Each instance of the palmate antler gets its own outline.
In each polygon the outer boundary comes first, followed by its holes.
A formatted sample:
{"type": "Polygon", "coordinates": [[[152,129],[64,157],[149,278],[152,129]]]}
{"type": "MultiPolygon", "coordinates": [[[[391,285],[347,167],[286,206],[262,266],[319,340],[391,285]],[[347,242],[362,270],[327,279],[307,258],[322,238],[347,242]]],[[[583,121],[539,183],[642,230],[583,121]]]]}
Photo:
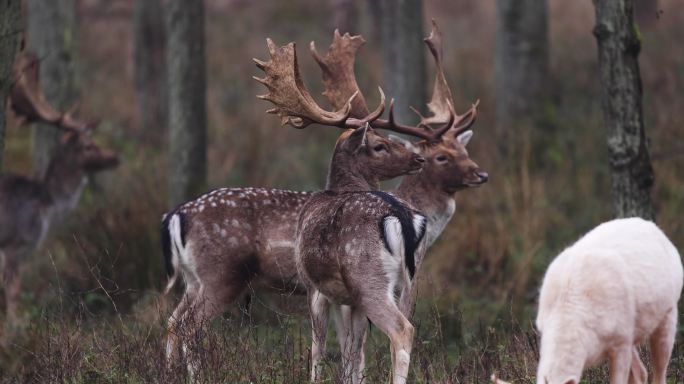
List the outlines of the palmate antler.
{"type": "MultiPolygon", "coordinates": [[[[443,67],[442,35],[434,19],[432,21],[432,29],[430,35],[424,40],[430,51],[434,59],[436,72],[432,98],[430,102],[427,103],[428,109],[433,115],[425,118],[416,108],[411,108],[421,119],[420,126],[429,127],[433,124],[443,124],[455,115],[454,126],[458,127],[455,134],[457,135],[466,130],[474,123],[476,115],[477,108],[479,101],[475,102],[470,109],[460,116],[455,114],[453,97],[444,74],[443,67]]],[[[438,129],[433,131],[438,138],[453,126],[443,129],[438,129]]]]}
{"type": "Polygon", "coordinates": [[[64,130],[82,132],[95,127],[97,122],[86,122],[74,117],[78,107],[78,103],[74,104],[67,112],[61,113],[54,109],[47,101],[39,85],[39,60],[34,54],[23,52],[17,56],[12,68],[13,83],[11,87],[9,100],[12,110],[25,122],[41,122],[49,124],[64,130]]]}
{"type": "MultiPolygon", "coordinates": [[[[321,68],[325,90],[323,94],[334,108],[341,108],[351,95],[356,95],[353,101],[351,112],[351,116],[363,116],[368,113],[366,102],[357,84],[354,69],[354,63],[357,51],[365,42],[361,36],[351,36],[347,33],[341,36],[337,29],[334,34],[333,41],[324,58],[315,49],[315,43],[311,43],[311,53],[321,68]]],[[[422,138],[428,140],[433,140],[430,132],[420,127],[409,126],[396,123],[393,116],[394,101],[390,101],[389,120],[376,119],[371,122],[372,128],[381,128],[422,138]]]]}
{"type": "MultiPolygon", "coordinates": [[[[453,99],[443,72],[441,57],[442,53],[441,35],[433,19],[433,29],[430,36],[425,40],[436,62],[436,78],[432,99],[427,105],[433,116],[427,118],[421,115],[414,109],[421,119],[421,123],[416,127],[399,124],[395,122],[393,112],[393,101],[391,101],[388,120],[378,119],[374,120],[371,125],[375,128],[382,128],[419,137],[431,141],[437,141],[452,127],[457,126],[457,133],[462,132],[473,124],[476,112],[477,103],[461,116],[455,114],[453,106],[453,99]],[[433,129],[432,124],[441,124],[441,126],[433,129]]],[[[336,29],[333,41],[325,57],[321,58],[312,41],[311,46],[312,53],[322,70],[325,89],[324,95],[334,108],[341,108],[347,100],[349,96],[358,93],[352,107],[352,117],[356,113],[362,115],[367,111],[365,100],[362,96],[356,81],[353,67],[356,53],[365,40],[360,36],[340,35],[336,29]]]]}
{"type": "Polygon", "coordinates": [[[363,119],[351,118],[352,102],[358,94],[357,92],[351,95],[337,111],[327,111],[321,108],[312,97],[302,82],[298,67],[296,52],[294,42],[282,47],[278,47],[268,38],[267,43],[271,59],[267,63],[254,58],[257,66],[265,72],[266,77],[260,78],[254,76],[253,78],[266,86],[270,90],[268,94],[258,96],[258,98],[272,102],[276,106],[266,112],[280,115],[282,125],[288,124],[296,128],[303,128],[313,123],[344,128],[355,128],[375,119],[383,113],[385,99],[384,94],[380,88],[381,102],[378,108],[372,113],[367,114],[363,119]]]}

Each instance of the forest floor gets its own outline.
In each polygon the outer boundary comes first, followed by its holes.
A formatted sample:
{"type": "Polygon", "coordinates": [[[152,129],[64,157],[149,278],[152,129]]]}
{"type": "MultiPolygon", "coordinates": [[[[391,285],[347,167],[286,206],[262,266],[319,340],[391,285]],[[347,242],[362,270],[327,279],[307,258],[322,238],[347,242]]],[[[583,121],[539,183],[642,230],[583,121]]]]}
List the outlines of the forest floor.
{"type": "MultiPolygon", "coordinates": [[[[157,294],[151,296],[130,315],[121,315],[114,313],[95,315],[83,307],[78,315],[65,315],[57,310],[35,310],[24,328],[15,331],[10,342],[6,337],[1,357],[2,382],[79,383],[184,383],[190,380],[182,365],[166,368],[164,353],[165,321],[171,308],[168,299],[157,294]]],[[[310,328],[302,300],[274,301],[267,297],[253,300],[249,313],[237,309],[216,320],[190,343],[189,350],[198,357],[198,368],[195,380],[201,383],[304,383],[308,381],[310,365],[310,328]]],[[[487,383],[493,373],[513,383],[533,383],[538,355],[538,337],[532,325],[503,321],[464,333],[461,326],[462,318],[459,310],[442,313],[434,303],[425,301],[419,306],[414,322],[417,329],[408,383],[487,383]]],[[[376,328],[371,325],[366,350],[366,373],[368,383],[386,382],[391,365],[387,338],[376,328]]],[[[331,326],[323,376],[325,384],[342,382],[339,346],[331,326]]],[[[670,366],[669,383],[684,382],[684,344],[677,343],[670,366]]],[[[582,383],[604,383],[608,381],[607,367],[603,365],[585,372],[582,383]]],[[[643,349],[641,355],[648,366],[647,350],[643,349]]]]}

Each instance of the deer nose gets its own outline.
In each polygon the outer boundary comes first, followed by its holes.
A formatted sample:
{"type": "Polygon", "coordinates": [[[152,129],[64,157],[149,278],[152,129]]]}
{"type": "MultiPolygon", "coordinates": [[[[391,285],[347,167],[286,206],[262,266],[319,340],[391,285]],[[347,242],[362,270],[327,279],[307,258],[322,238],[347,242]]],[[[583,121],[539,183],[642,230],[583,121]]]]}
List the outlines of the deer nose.
{"type": "Polygon", "coordinates": [[[487,172],[479,170],[478,170],[474,173],[480,178],[480,182],[483,183],[487,182],[489,177],[487,172]]]}
{"type": "Polygon", "coordinates": [[[419,163],[425,163],[425,159],[421,156],[419,155],[415,155],[414,153],[414,158],[413,160],[419,163]]]}

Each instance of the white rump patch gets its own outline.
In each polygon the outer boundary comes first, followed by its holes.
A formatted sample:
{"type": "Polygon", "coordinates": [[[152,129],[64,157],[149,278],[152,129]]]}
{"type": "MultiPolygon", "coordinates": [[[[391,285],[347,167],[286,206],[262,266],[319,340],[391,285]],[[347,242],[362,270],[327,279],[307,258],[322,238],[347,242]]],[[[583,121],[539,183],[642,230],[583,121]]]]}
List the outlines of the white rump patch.
{"type": "Polygon", "coordinates": [[[404,240],[402,231],[402,227],[400,221],[397,217],[393,216],[387,216],[384,220],[383,224],[384,230],[384,236],[388,247],[391,254],[396,257],[403,257],[404,247],[404,240]]]}
{"type": "Polygon", "coordinates": [[[426,217],[420,214],[415,214],[413,217],[413,224],[416,236],[417,239],[421,239],[424,234],[426,227],[426,221],[427,221],[426,217]]]}

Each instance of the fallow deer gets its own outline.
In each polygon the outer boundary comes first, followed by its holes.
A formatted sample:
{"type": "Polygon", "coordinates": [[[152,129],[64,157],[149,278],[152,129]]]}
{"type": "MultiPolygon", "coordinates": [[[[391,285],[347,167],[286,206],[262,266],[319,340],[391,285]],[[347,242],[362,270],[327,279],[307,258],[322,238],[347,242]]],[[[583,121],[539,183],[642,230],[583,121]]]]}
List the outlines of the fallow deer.
{"type": "MultiPolygon", "coordinates": [[[[200,247],[210,251],[206,253],[192,252],[194,266],[211,265],[218,260],[228,269],[236,272],[236,277],[220,283],[235,292],[217,313],[226,309],[247,286],[252,291],[267,290],[290,294],[306,293],[298,279],[294,259],[293,241],[297,214],[312,193],[264,188],[221,188],[180,206],[174,212],[180,215],[184,228],[201,225],[197,221],[217,224],[203,231],[181,232],[186,243],[205,244],[200,247]],[[202,213],[192,211],[201,206],[202,213]]],[[[434,241],[454,213],[453,192],[463,188],[473,187],[486,180],[486,176],[468,156],[465,146],[472,134],[471,130],[458,134],[463,127],[454,125],[437,140],[428,140],[414,147],[429,159],[421,174],[405,177],[395,195],[416,205],[428,215],[428,237],[430,244],[434,241]]],[[[328,100],[341,109],[350,96],[358,92],[352,103],[352,116],[359,117],[367,115],[369,111],[356,83],[353,71],[353,64],[356,52],[364,42],[360,36],[341,35],[336,31],[328,56],[323,60],[312,50],[322,67],[328,100]]],[[[194,277],[192,271],[171,251],[170,217],[167,213],[162,229],[167,268],[170,278],[167,291],[174,285],[179,275],[194,277]]],[[[187,300],[183,299],[171,319],[179,318],[187,300]]],[[[465,126],[472,124],[475,110],[473,109],[465,126]]],[[[445,84],[440,66],[438,81],[445,84]]],[[[433,97],[433,104],[440,100],[433,97]]],[[[321,350],[315,357],[322,356],[321,350]]],[[[437,95],[445,94],[440,90],[437,95]]]]}
{"type": "MultiPolygon", "coordinates": [[[[429,247],[441,233],[455,212],[454,194],[459,190],[478,186],[488,181],[488,174],[480,169],[469,157],[466,147],[473,134],[469,128],[474,122],[477,104],[457,120],[466,122],[452,125],[446,132],[432,131],[434,135],[416,143],[396,137],[389,138],[401,142],[426,159],[426,163],[421,173],[405,176],[397,189],[391,194],[406,201],[428,217],[427,225],[426,242],[429,247]]],[[[339,107],[348,95],[359,92],[353,73],[353,61],[360,42],[354,47],[350,42],[344,45],[347,49],[340,48],[340,44],[334,43],[326,57],[322,59],[316,52],[312,43],[312,51],[323,71],[326,88],[324,93],[333,107],[339,107]]],[[[445,122],[453,113],[453,98],[443,72],[442,61],[442,35],[433,19],[431,35],[425,41],[435,61],[436,75],[432,98],[427,107],[433,114],[429,117],[421,117],[421,125],[429,132],[432,124],[445,122]]],[[[359,329],[351,329],[349,309],[343,307],[341,328],[338,328],[338,338],[343,349],[349,348],[355,351],[355,373],[346,372],[345,376],[356,375],[358,381],[362,381],[363,357],[363,337],[366,327],[361,324],[359,329]]],[[[411,284],[410,290],[402,291],[399,301],[402,312],[410,319],[417,294],[417,285],[411,284]]],[[[416,252],[415,270],[419,271],[423,261],[424,252],[416,252]]],[[[323,312],[318,315],[327,318],[327,306],[322,298],[317,309],[323,312]]],[[[313,358],[312,379],[316,377],[315,369],[319,362],[319,358],[313,358]]],[[[320,358],[324,353],[317,348],[324,348],[323,344],[313,349],[315,355],[320,358]]],[[[342,354],[343,359],[348,356],[351,350],[342,354]]],[[[345,369],[349,370],[353,366],[345,363],[345,369]]]]}
{"type": "MultiPolygon", "coordinates": [[[[446,132],[434,131],[434,135],[415,145],[405,141],[406,145],[426,157],[426,165],[420,174],[405,177],[396,193],[417,208],[428,215],[428,234],[423,246],[418,246],[413,260],[407,247],[405,255],[409,255],[406,262],[409,277],[420,267],[426,247],[434,241],[454,213],[453,194],[460,189],[479,185],[487,181],[488,175],[468,158],[465,146],[472,135],[468,129],[474,118],[476,104],[468,113],[458,119],[468,123],[452,127],[446,132]]],[[[346,309],[343,313],[343,328],[337,332],[342,334],[343,358],[352,358],[345,365],[345,379],[362,383],[363,355],[363,342],[366,329],[363,312],[346,309]]],[[[441,35],[434,21],[431,35],[425,40],[436,62],[437,74],[432,99],[428,106],[433,115],[428,118],[421,116],[421,125],[429,130],[430,124],[441,123],[453,115],[453,99],[442,70],[441,35]]],[[[358,89],[353,78],[353,59],[355,50],[348,55],[336,55],[349,61],[343,65],[330,54],[324,59],[320,58],[312,44],[312,49],[327,79],[325,93],[333,107],[337,107],[347,94],[358,89]],[[337,88],[348,92],[331,92],[327,85],[348,81],[348,85],[337,88]],[[342,71],[329,71],[333,62],[342,71]]],[[[314,334],[312,380],[318,379],[317,366],[325,339],[325,324],[327,320],[327,296],[315,292],[310,296],[317,301],[312,307],[314,334]],[[318,339],[315,332],[317,324],[321,324],[322,337],[318,339]]],[[[402,290],[398,309],[409,319],[416,296],[415,288],[408,278],[402,290]]],[[[395,382],[404,380],[401,371],[407,367],[396,367],[393,373],[395,382]]],[[[389,303],[384,303],[388,306],[377,315],[381,317],[395,311],[389,303]]],[[[317,274],[319,267],[311,265],[312,273],[317,274]]],[[[329,294],[339,294],[329,287],[329,294]]],[[[344,279],[345,289],[351,284],[344,279]]],[[[362,300],[357,299],[357,305],[364,305],[362,300]]],[[[403,223],[402,230],[411,223],[403,223]]],[[[345,257],[339,255],[342,264],[345,257]]],[[[386,242],[386,250],[391,251],[386,242]]],[[[344,270],[349,266],[343,265],[344,270]]]]}
{"type": "MultiPolygon", "coordinates": [[[[172,276],[167,287],[167,291],[173,286],[179,269],[186,283],[186,290],[170,319],[168,327],[167,352],[171,362],[178,360],[178,346],[187,347],[178,336],[180,324],[186,324],[186,332],[193,332],[198,326],[219,314],[243,292],[249,282],[259,275],[265,276],[261,281],[282,289],[302,289],[295,278],[296,272],[292,255],[294,232],[298,209],[307,199],[306,195],[285,191],[246,188],[237,190],[223,189],[215,190],[177,208],[163,218],[162,231],[163,248],[172,276]]],[[[300,78],[294,43],[278,48],[269,38],[267,42],[271,58],[269,62],[256,61],[258,67],[265,71],[267,78],[257,80],[266,85],[271,93],[259,97],[271,101],[277,106],[269,112],[280,114],[283,123],[301,129],[313,123],[341,128],[354,128],[343,133],[337,141],[332,158],[327,188],[352,191],[377,189],[380,181],[420,171],[424,162],[422,157],[379,135],[370,125],[375,123],[384,110],[385,98],[380,88],[381,101],[377,109],[362,118],[349,117],[357,94],[352,95],[340,110],[333,112],[324,110],[316,104],[300,78]]],[[[381,121],[384,128],[404,132],[411,127],[398,127],[393,121],[381,121]]],[[[189,357],[189,369],[194,372],[193,359],[189,357]]]]}
{"type": "Polygon", "coordinates": [[[89,132],[97,124],[85,122],[73,116],[73,110],[66,113],[61,113],[53,109],[47,102],[40,88],[38,76],[39,63],[36,57],[28,53],[23,53],[18,56],[13,67],[13,84],[10,94],[10,106],[23,122],[37,121],[51,124],[63,131],[44,177],[40,180],[34,180],[19,175],[7,173],[0,175],[0,254],[4,263],[3,279],[5,292],[7,320],[13,324],[18,318],[18,296],[20,292],[22,263],[39,247],[48,233],[50,226],[62,220],[76,205],[87,180],[88,174],[115,167],[118,163],[118,156],[113,152],[99,147],[92,139],[89,132]]]}

